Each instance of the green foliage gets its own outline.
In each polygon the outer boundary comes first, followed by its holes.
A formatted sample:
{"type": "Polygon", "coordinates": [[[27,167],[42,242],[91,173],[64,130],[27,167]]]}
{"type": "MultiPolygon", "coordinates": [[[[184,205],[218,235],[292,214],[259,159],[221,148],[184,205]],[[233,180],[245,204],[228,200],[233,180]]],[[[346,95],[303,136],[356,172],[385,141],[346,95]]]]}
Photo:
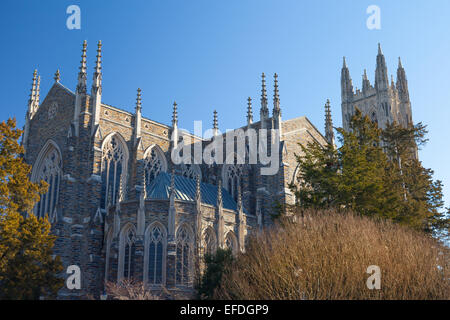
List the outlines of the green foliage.
{"type": "Polygon", "coordinates": [[[428,232],[440,230],[448,228],[448,220],[440,211],[443,205],[442,196],[442,185],[440,181],[433,181],[433,171],[422,167],[421,163],[416,159],[417,147],[426,143],[425,136],[427,132],[421,123],[404,129],[396,124],[388,125],[386,129],[382,130],[366,116],[357,109],[350,123],[350,131],[346,131],[341,128],[337,129],[341,147],[336,149],[333,145],[322,146],[315,142],[301,146],[303,153],[302,157],[297,155],[300,171],[297,184],[291,186],[298,200],[297,206],[304,209],[310,208],[317,209],[331,208],[351,210],[365,216],[383,217],[428,232]]]}
{"type": "Polygon", "coordinates": [[[205,254],[204,259],[206,269],[201,278],[200,284],[197,287],[197,294],[199,299],[212,299],[216,289],[220,283],[226,267],[230,265],[233,260],[233,256],[230,249],[219,249],[213,254],[205,254]]]}
{"type": "Polygon", "coordinates": [[[57,273],[62,272],[62,266],[59,257],[52,258],[52,250],[56,237],[50,234],[50,224],[47,218],[38,218],[32,213],[32,209],[42,193],[46,192],[47,186],[44,182],[38,183],[33,183],[29,180],[30,166],[24,163],[21,156],[23,149],[18,142],[22,131],[15,128],[15,120],[10,119],[6,122],[0,123],[0,299],[37,299],[42,296],[47,297],[54,297],[63,284],[63,280],[57,277],[57,273]]]}

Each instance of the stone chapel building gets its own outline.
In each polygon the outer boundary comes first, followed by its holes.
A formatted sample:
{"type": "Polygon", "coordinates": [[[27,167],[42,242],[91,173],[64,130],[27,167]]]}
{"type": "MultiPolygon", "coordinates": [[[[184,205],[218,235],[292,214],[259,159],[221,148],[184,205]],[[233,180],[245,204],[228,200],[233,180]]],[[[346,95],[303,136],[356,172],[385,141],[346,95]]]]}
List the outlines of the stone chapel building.
{"type": "MultiPolygon", "coordinates": [[[[54,253],[61,256],[65,268],[71,265],[79,265],[81,272],[81,290],[61,289],[59,298],[76,299],[90,295],[97,297],[103,292],[105,281],[128,279],[142,280],[152,287],[178,288],[182,290],[192,290],[197,263],[205,252],[210,252],[217,248],[229,248],[235,253],[244,250],[246,236],[270,223],[275,203],[295,202],[288,186],[298,174],[295,153],[300,154],[299,142],[315,141],[323,145],[334,142],[329,102],[326,106],[326,131],[325,138],[305,116],[282,121],[277,76],[274,79],[273,109],[270,117],[264,73],[262,79],[260,121],[253,121],[252,100],[248,99],[246,123],[237,129],[278,129],[279,147],[279,167],[276,174],[264,176],[260,174],[261,164],[176,164],[171,159],[171,150],[178,141],[171,136],[189,136],[194,144],[205,146],[210,140],[187,133],[179,133],[177,105],[173,104],[173,118],[170,126],[142,117],[143,105],[139,88],[134,114],[102,102],[102,44],[99,40],[91,88],[88,93],[86,57],[87,46],[86,40],[82,47],[82,55],[76,88],[73,92],[61,83],[59,69],[55,75],[54,83],[45,98],[40,103],[40,77],[34,72],[22,144],[25,149],[25,161],[32,165],[31,180],[36,181],[45,180],[50,188],[33,210],[37,216],[48,215],[52,225],[52,231],[57,237],[54,253]]],[[[217,114],[214,112],[213,131],[219,136],[217,114]]],[[[382,73],[377,81],[377,89],[387,85],[382,73]]],[[[268,135],[267,143],[270,150],[274,137],[268,135]]],[[[345,98],[350,94],[346,77],[345,98]]],[[[397,110],[397,105],[388,104],[388,110],[397,110]]],[[[379,105],[383,106],[391,100],[380,100],[379,105]]],[[[376,90],[366,86],[364,92],[376,90]]],[[[403,121],[412,121],[409,116],[403,121]]]]}

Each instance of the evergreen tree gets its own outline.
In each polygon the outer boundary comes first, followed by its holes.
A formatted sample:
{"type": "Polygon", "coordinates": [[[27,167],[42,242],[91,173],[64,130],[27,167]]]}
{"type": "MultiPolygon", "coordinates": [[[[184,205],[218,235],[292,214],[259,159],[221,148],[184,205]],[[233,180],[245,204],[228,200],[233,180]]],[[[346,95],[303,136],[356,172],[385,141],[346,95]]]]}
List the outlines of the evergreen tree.
{"type": "Polygon", "coordinates": [[[199,299],[212,299],[216,288],[218,287],[221,281],[225,268],[230,265],[233,260],[233,256],[230,249],[219,249],[213,254],[205,254],[204,259],[206,267],[205,271],[202,276],[199,284],[197,287],[197,295],[199,299]]]}
{"type": "Polygon", "coordinates": [[[297,156],[300,170],[298,184],[291,186],[301,208],[326,208],[349,209],[361,215],[383,217],[428,232],[443,230],[448,227],[448,220],[440,211],[443,205],[442,196],[442,185],[440,181],[433,181],[433,171],[422,167],[421,163],[416,159],[417,148],[425,143],[426,129],[421,123],[404,129],[396,124],[388,125],[384,131],[357,109],[350,122],[350,131],[346,131],[341,128],[337,129],[341,148],[335,149],[333,145],[322,146],[315,142],[302,146],[303,156],[297,156]]]}
{"type": "Polygon", "coordinates": [[[50,224],[47,218],[37,218],[31,211],[42,193],[46,192],[47,186],[46,182],[32,183],[29,179],[31,167],[24,162],[22,157],[23,149],[17,142],[23,132],[16,128],[16,120],[10,119],[6,122],[0,123],[0,299],[37,299],[41,297],[54,297],[58,290],[63,284],[63,280],[57,277],[58,273],[62,271],[62,266],[59,257],[53,258],[51,253],[56,236],[50,235],[50,224]]]}
{"type": "Polygon", "coordinates": [[[424,168],[421,163],[417,158],[417,149],[422,146],[429,140],[425,138],[427,132],[426,127],[421,123],[404,128],[397,124],[393,123],[387,125],[386,129],[382,131],[382,139],[386,153],[390,159],[388,170],[392,190],[397,190],[399,196],[402,200],[395,220],[412,226],[417,229],[421,229],[429,232],[446,230],[449,226],[449,220],[441,210],[444,204],[442,197],[442,184],[440,180],[433,181],[433,170],[424,168]]]}

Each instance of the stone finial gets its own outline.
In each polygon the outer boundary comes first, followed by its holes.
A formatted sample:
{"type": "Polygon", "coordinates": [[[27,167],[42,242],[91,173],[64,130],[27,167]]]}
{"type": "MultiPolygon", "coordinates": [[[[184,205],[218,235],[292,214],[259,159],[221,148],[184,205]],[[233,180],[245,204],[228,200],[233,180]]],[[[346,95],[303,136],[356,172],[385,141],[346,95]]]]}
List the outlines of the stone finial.
{"type": "Polygon", "coordinates": [[[96,92],[101,86],[102,76],[102,70],[101,63],[102,53],[101,55],[102,45],[101,40],[98,41],[97,50],[96,61],[94,69],[93,84],[92,86],[94,90],[92,91],[96,92]]]}
{"type": "Polygon", "coordinates": [[[195,196],[197,201],[201,199],[201,186],[200,175],[197,175],[196,178],[196,196],[195,196]]]}
{"type": "Polygon", "coordinates": [[[280,102],[279,95],[278,80],[278,76],[276,72],[274,75],[274,96],[273,100],[274,104],[273,113],[276,117],[280,112],[280,102]]]}
{"type": "Polygon", "coordinates": [[[82,49],[82,53],[80,65],[79,70],[81,71],[78,73],[82,74],[86,74],[87,70],[87,64],[86,60],[87,56],[86,54],[87,48],[87,41],[85,40],[84,39],[82,49]]]}
{"type": "Polygon", "coordinates": [[[253,123],[253,118],[252,105],[252,101],[251,97],[248,97],[247,102],[247,124],[250,125],[253,123]]]}
{"type": "Polygon", "coordinates": [[[213,115],[213,129],[214,135],[217,135],[218,133],[218,115],[216,110],[214,110],[213,115]]]}
{"type": "Polygon", "coordinates": [[[41,77],[39,76],[38,75],[36,88],[35,103],[35,108],[37,109],[39,107],[40,103],[40,85],[41,77]]]}
{"type": "Polygon", "coordinates": [[[347,68],[346,59],[345,55],[343,58],[343,68],[347,68]]]}
{"type": "Polygon", "coordinates": [[[267,100],[267,93],[266,89],[265,76],[264,71],[261,76],[262,81],[261,98],[261,102],[266,102],[267,100]]]}
{"type": "Polygon", "coordinates": [[[398,61],[398,69],[399,69],[403,68],[401,59],[399,56],[398,61]]]}
{"type": "Polygon", "coordinates": [[[178,119],[177,104],[175,100],[173,104],[172,122],[172,126],[174,126],[178,124],[178,119]]]}
{"type": "Polygon", "coordinates": [[[141,94],[141,90],[139,87],[137,90],[136,107],[136,111],[140,111],[141,109],[142,103],[141,94]]]}
{"type": "Polygon", "coordinates": [[[37,69],[35,69],[33,73],[32,84],[31,93],[30,91],[30,96],[29,100],[30,104],[35,101],[36,88],[37,74],[37,69]]]}
{"type": "Polygon", "coordinates": [[[57,71],[55,73],[54,78],[55,82],[60,82],[60,72],[58,68],[57,71]]]}
{"type": "Polygon", "coordinates": [[[378,43],[378,54],[381,55],[383,54],[381,47],[381,45],[382,44],[378,43]]]}
{"type": "Polygon", "coordinates": [[[334,136],[332,120],[330,104],[330,102],[328,98],[327,101],[325,105],[325,137],[328,143],[334,145],[334,136]]]}

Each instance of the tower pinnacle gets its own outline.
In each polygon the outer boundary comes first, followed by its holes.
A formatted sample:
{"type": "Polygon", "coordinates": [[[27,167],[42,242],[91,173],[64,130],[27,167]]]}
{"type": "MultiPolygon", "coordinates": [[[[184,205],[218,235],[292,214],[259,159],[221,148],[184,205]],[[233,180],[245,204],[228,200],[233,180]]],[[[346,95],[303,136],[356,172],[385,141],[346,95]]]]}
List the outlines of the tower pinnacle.
{"type": "Polygon", "coordinates": [[[218,119],[217,112],[218,111],[214,110],[213,115],[213,134],[215,137],[218,133],[218,119]]]}
{"type": "Polygon", "coordinates": [[[247,102],[248,100],[247,106],[248,104],[247,111],[247,124],[250,126],[253,122],[253,118],[252,105],[252,101],[251,97],[248,97],[247,102]]]}
{"type": "Polygon", "coordinates": [[[262,78],[261,97],[261,105],[260,114],[261,128],[264,128],[265,124],[265,120],[268,119],[269,115],[269,112],[267,104],[267,95],[265,79],[265,75],[263,72],[261,78],[262,78]]]}
{"type": "Polygon", "coordinates": [[[97,49],[96,64],[94,69],[93,82],[92,86],[91,95],[93,100],[92,105],[92,124],[91,129],[93,134],[96,130],[100,120],[101,99],[102,91],[102,73],[101,60],[102,54],[101,56],[102,43],[100,39],[98,42],[97,49]]]}
{"type": "Polygon", "coordinates": [[[177,105],[176,101],[174,101],[173,106],[172,122],[172,126],[174,126],[178,124],[178,118],[177,105]]]}
{"type": "Polygon", "coordinates": [[[60,72],[58,68],[57,71],[56,70],[54,78],[55,82],[60,82],[60,72]]]}
{"type": "Polygon", "coordinates": [[[327,99],[325,106],[325,137],[328,143],[332,145],[334,145],[334,136],[332,120],[331,114],[330,103],[329,99],[327,99]]]}
{"type": "Polygon", "coordinates": [[[278,80],[278,76],[276,72],[274,75],[274,103],[273,112],[273,116],[276,117],[280,114],[280,104],[279,95],[278,80]]]}

